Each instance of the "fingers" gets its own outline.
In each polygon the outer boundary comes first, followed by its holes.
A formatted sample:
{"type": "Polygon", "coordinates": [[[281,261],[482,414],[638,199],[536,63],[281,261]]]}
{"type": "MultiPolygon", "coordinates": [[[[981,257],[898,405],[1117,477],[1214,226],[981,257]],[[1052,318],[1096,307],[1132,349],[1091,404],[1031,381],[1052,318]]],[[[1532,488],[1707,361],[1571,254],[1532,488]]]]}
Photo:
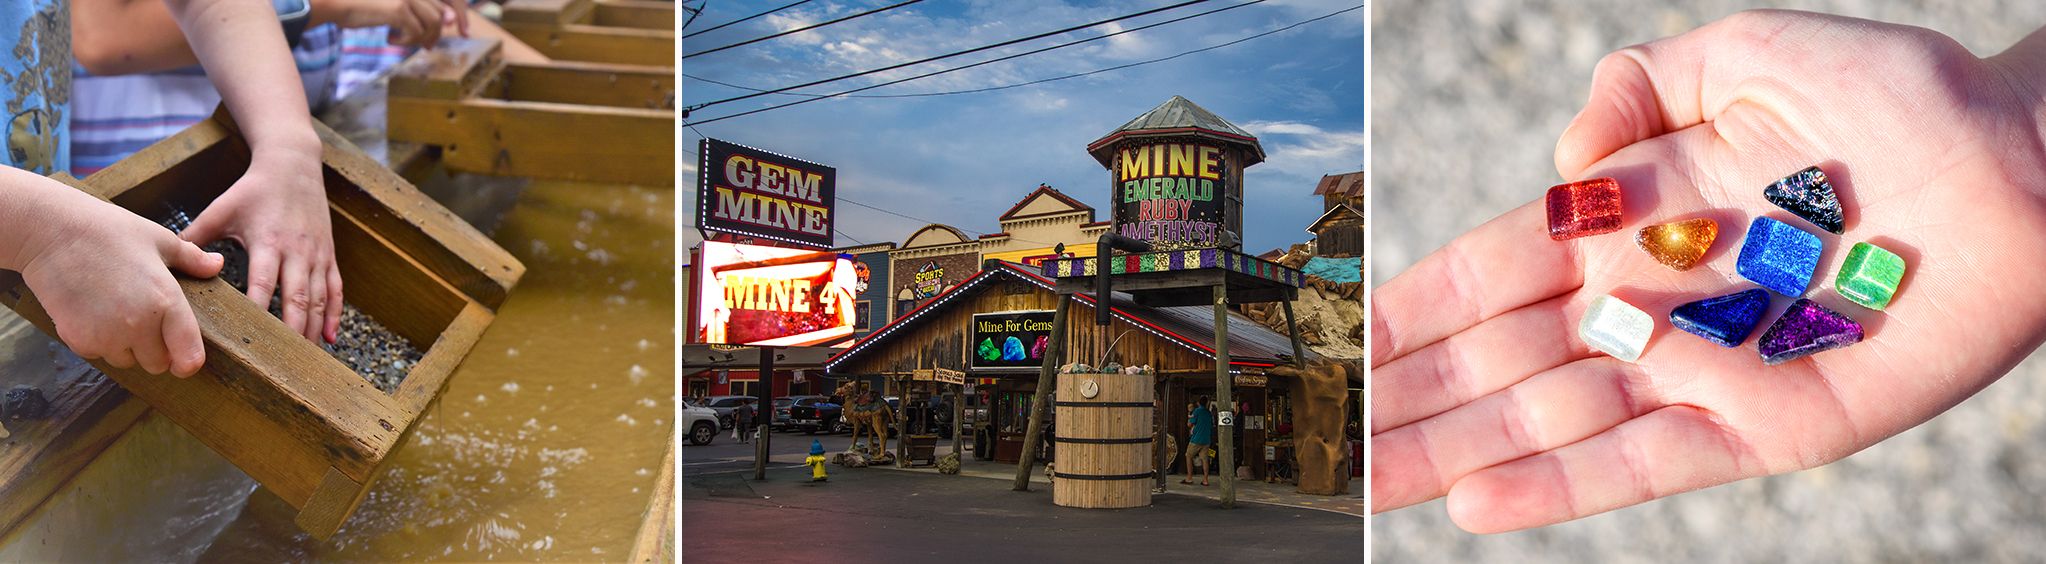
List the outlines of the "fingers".
{"type": "Polygon", "coordinates": [[[135,363],[133,352],[128,348],[116,346],[108,349],[105,354],[99,355],[102,360],[113,367],[122,369],[134,367],[135,363]]]}
{"type": "Polygon", "coordinates": [[[232,217],[238,206],[216,206],[218,210],[210,208],[202,212],[182,231],[177,234],[180,239],[201,245],[211,243],[224,237],[229,226],[233,224],[232,217]]]}
{"type": "Polygon", "coordinates": [[[314,342],[322,342],[324,338],[329,294],[326,288],[327,280],[324,268],[315,268],[307,273],[307,285],[308,307],[304,326],[299,332],[314,342]]]}
{"type": "Polygon", "coordinates": [[[445,7],[443,25],[450,23],[456,25],[459,35],[464,38],[470,37],[469,32],[469,13],[467,4],[462,0],[442,0],[445,7]]]}
{"type": "Polygon", "coordinates": [[[1579,441],[1660,406],[1647,381],[1635,366],[1606,356],[1571,363],[1442,414],[1374,436],[1372,497],[1375,512],[1397,508],[1440,497],[1465,474],[1579,441]]]}
{"type": "Polygon", "coordinates": [[[1540,200],[1516,208],[1455,239],[1377,289],[1372,295],[1373,335],[1371,352],[1374,365],[1382,365],[1500,314],[1570,291],[1583,283],[1583,271],[1577,250],[1581,239],[1558,242],[1547,240],[1546,212],[1540,200]]]}
{"type": "Polygon", "coordinates": [[[420,7],[416,2],[405,2],[402,10],[389,24],[390,28],[389,39],[392,44],[401,45],[421,45],[419,39],[424,36],[424,23],[432,19],[422,19],[420,7]]]}
{"type": "Polygon", "coordinates": [[[217,275],[224,266],[224,257],[220,254],[205,251],[192,242],[178,239],[173,239],[162,247],[166,264],[173,270],[198,278],[210,278],[217,275]]]}
{"type": "Polygon", "coordinates": [[[1711,413],[1690,405],[1674,405],[1653,411],[1578,443],[1476,472],[1459,480],[1449,491],[1447,507],[1452,520],[1465,530],[1475,533],[1503,532],[1556,523],[1600,513],[1670,495],[1766,474],[1766,470],[1740,436],[1716,422],[1711,413]]]}
{"type": "Polygon", "coordinates": [[[342,287],[342,278],[339,271],[338,266],[330,266],[324,274],[327,280],[326,290],[328,294],[326,304],[325,321],[322,333],[327,343],[331,344],[336,342],[338,338],[338,329],[344,305],[342,287]]]}
{"type": "Polygon", "coordinates": [[[310,340],[317,338],[308,329],[307,320],[311,304],[311,290],[308,278],[308,268],[304,259],[298,256],[286,257],[282,273],[282,298],[283,302],[282,321],[289,328],[310,340]]]}
{"type": "Polygon", "coordinates": [[[424,47],[430,47],[436,44],[441,30],[442,15],[440,6],[430,1],[423,2],[407,2],[407,6],[412,13],[412,20],[408,25],[414,26],[417,34],[412,37],[415,44],[424,47]]]}
{"type": "Polygon", "coordinates": [[[267,311],[271,299],[275,292],[279,268],[280,257],[277,250],[264,244],[248,248],[249,259],[246,295],[259,307],[267,311]]]}
{"type": "Polygon", "coordinates": [[[196,318],[187,301],[181,299],[176,301],[162,319],[162,331],[170,372],[180,378],[192,376],[203,366],[205,357],[203,340],[196,318]]]}
{"type": "Polygon", "coordinates": [[[1573,300],[1568,296],[1558,296],[1484,321],[1472,328],[1374,369],[1370,378],[1372,391],[1371,432],[1375,434],[1433,416],[1513,385],[1532,375],[1593,355],[1589,348],[1575,337],[1574,320],[1564,312],[1573,300]]]}

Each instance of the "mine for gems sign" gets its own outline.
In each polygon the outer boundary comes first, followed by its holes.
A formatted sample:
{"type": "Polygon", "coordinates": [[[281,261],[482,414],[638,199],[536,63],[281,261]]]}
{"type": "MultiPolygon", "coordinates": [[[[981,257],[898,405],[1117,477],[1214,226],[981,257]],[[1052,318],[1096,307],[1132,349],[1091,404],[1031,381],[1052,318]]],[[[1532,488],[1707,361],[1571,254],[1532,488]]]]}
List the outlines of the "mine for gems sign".
{"type": "Polygon", "coordinates": [[[704,241],[694,271],[698,273],[695,320],[696,343],[765,346],[788,346],[847,345],[856,321],[854,290],[858,284],[849,256],[831,252],[704,241]]]}
{"type": "Polygon", "coordinates": [[[1114,227],[1120,235],[1150,242],[1159,250],[1218,247],[1227,221],[1224,216],[1225,174],[1229,170],[1222,147],[1189,142],[1174,142],[1126,146],[1117,152],[1111,171],[1114,181],[1114,227]]]}
{"type": "Polygon", "coordinates": [[[706,137],[700,144],[697,227],[701,229],[750,236],[821,249],[832,247],[835,200],[835,169],[830,167],[706,137]]]}
{"type": "Polygon", "coordinates": [[[976,369],[1036,369],[1040,366],[1049,342],[1055,311],[1020,311],[1012,312],[977,314],[973,316],[973,346],[971,366],[976,369]]]}

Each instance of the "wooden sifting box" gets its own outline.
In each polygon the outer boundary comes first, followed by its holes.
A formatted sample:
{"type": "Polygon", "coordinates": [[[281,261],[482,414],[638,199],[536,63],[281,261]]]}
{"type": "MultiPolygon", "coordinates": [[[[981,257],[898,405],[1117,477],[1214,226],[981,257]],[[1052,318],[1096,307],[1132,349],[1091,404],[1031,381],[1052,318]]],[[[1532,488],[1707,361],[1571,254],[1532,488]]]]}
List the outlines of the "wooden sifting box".
{"type": "Polygon", "coordinates": [[[552,59],[675,67],[674,2],[654,0],[510,0],[505,2],[501,26],[515,37],[552,59]]]}
{"type": "Polygon", "coordinates": [[[389,140],[437,147],[443,164],[452,171],[494,175],[661,186],[674,185],[674,70],[670,68],[597,63],[557,62],[538,64],[510,63],[502,58],[500,41],[494,38],[444,39],[437,49],[417,52],[395,69],[389,83],[387,122],[389,140]]]}
{"type": "MultiPolygon", "coordinates": [[[[442,390],[524,271],[524,266],[492,241],[327,128],[315,122],[324,147],[322,159],[338,265],[346,282],[346,300],[425,353],[394,392],[385,394],[317,346],[298,335],[219,278],[178,280],[200,323],[208,359],[198,375],[183,379],[93,363],[128,391],[182,427],[300,511],[296,524],[322,540],[337,531],[360,503],[384,462],[442,390]]],[[[59,179],[152,220],[167,216],[172,205],[195,215],[239,178],[249,163],[249,149],[224,110],[80,182],[59,174],[59,179]]],[[[0,301],[45,332],[55,335],[48,315],[17,274],[8,271],[0,281],[0,301]]]]}

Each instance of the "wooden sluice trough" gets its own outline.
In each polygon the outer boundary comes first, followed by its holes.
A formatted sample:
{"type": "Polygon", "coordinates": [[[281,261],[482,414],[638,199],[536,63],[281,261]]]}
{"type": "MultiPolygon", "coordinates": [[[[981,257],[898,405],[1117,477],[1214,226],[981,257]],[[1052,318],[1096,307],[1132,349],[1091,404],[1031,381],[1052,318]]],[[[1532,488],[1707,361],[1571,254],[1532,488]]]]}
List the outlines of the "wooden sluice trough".
{"type": "Polygon", "coordinates": [[[444,40],[439,48],[414,54],[394,71],[389,84],[387,132],[392,143],[416,143],[437,149],[442,163],[451,171],[504,176],[661,186],[674,184],[674,122],[675,76],[673,68],[585,62],[515,63],[505,61],[499,41],[493,38],[444,40]]]}
{"type": "Polygon", "coordinates": [[[505,3],[501,26],[515,37],[552,59],[671,67],[675,65],[674,2],[641,0],[511,0],[505,3]]]}
{"type": "MultiPolygon", "coordinates": [[[[346,301],[424,352],[393,393],[385,394],[321,348],[298,335],[220,278],[178,280],[202,327],[207,359],[199,374],[183,379],[93,363],[113,380],[299,510],[295,523],[322,540],[336,531],[356,509],[393,450],[445,388],[448,378],[470,351],[524,271],[523,265],[495,243],[327,128],[314,123],[324,145],[322,160],[338,265],[347,283],[346,301]]],[[[221,112],[80,182],[60,174],[59,179],[154,221],[175,207],[195,213],[228,188],[248,166],[250,150],[229,117],[221,112]]],[[[55,335],[48,314],[16,273],[0,271],[0,301],[45,333],[55,335]]],[[[131,421],[138,409],[123,406],[121,391],[84,386],[80,400],[131,421]]],[[[125,424],[103,426],[78,422],[96,433],[125,429],[125,424]]],[[[68,476],[31,477],[52,489],[68,476]]],[[[102,449],[110,437],[85,437],[102,449]]],[[[8,504],[41,499],[34,491],[8,504]]],[[[70,456],[89,460],[97,447],[70,456]]]]}

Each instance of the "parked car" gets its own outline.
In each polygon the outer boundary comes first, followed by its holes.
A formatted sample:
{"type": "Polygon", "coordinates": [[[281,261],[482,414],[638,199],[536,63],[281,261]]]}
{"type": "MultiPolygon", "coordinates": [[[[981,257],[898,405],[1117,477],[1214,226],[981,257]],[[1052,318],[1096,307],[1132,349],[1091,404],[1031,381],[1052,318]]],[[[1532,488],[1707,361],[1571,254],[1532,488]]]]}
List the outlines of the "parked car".
{"type": "Polygon", "coordinates": [[[707,445],[717,436],[719,428],[718,413],[712,408],[696,406],[685,402],[682,412],[681,427],[687,430],[687,437],[691,445],[707,445]]]}
{"type": "Polygon", "coordinates": [[[757,403],[757,398],[749,396],[724,395],[726,396],[711,396],[702,400],[704,406],[715,411],[717,415],[717,421],[719,429],[731,429],[734,423],[732,416],[734,412],[740,405],[757,403]]]}
{"type": "Polygon", "coordinates": [[[773,400],[774,410],[771,428],[776,431],[788,431],[794,428],[791,423],[790,408],[798,398],[822,398],[826,396],[804,395],[786,396],[778,397],[773,400]]]}
{"type": "Polygon", "coordinates": [[[850,429],[849,423],[844,420],[842,406],[825,396],[799,396],[792,399],[789,409],[791,427],[803,430],[807,435],[822,432],[829,434],[844,432],[850,429]]]}

